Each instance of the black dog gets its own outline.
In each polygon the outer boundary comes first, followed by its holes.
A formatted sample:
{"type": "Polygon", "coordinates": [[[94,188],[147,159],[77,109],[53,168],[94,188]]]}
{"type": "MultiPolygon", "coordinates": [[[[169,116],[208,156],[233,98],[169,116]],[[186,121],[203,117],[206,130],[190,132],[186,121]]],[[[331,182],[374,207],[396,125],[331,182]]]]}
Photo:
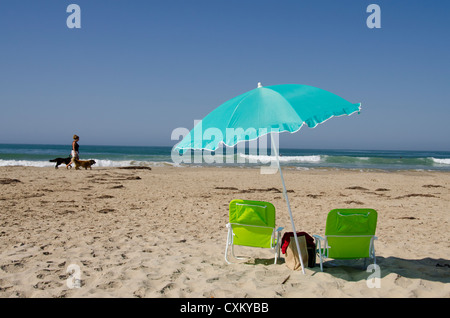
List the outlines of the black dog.
{"type": "MultiPolygon", "coordinates": [[[[51,160],[48,161],[51,162],[56,162],[55,170],[56,169],[58,169],[58,166],[64,163],[65,164],[67,165],[68,164],[71,162],[71,157],[66,157],[68,158],[58,158],[51,160]]],[[[72,168],[71,164],[70,167],[71,168],[72,168]]]]}

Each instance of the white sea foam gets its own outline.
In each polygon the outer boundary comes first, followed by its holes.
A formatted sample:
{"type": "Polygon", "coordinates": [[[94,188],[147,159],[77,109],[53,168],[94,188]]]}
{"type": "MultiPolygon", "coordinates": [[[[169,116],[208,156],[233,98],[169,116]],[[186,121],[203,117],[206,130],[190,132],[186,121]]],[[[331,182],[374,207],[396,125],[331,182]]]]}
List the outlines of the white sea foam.
{"type": "Polygon", "coordinates": [[[435,163],[442,164],[450,165],[450,158],[441,159],[437,158],[433,158],[432,156],[432,159],[435,163]]]}
{"type": "MultiPolygon", "coordinates": [[[[287,165],[292,164],[333,164],[337,162],[340,164],[346,164],[363,163],[376,160],[375,164],[384,165],[398,165],[398,158],[390,159],[381,158],[357,157],[353,158],[337,157],[322,155],[310,155],[306,156],[279,156],[280,163],[287,165]]],[[[169,161],[148,161],[126,160],[119,160],[97,159],[93,158],[97,163],[92,167],[115,167],[136,166],[159,167],[169,166],[176,167],[201,167],[205,165],[204,163],[196,164],[179,164],[169,161]]],[[[223,156],[223,164],[230,163],[235,163],[246,166],[246,163],[255,164],[266,164],[276,161],[276,156],[260,155],[239,154],[239,159],[223,156]]],[[[447,170],[450,165],[450,158],[441,158],[427,157],[429,158],[405,159],[405,167],[410,167],[416,165],[418,170],[423,165],[447,170]]],[[[27,160],[10,160],[0,159],[0,167],[5,166],[47,167],[54,167],[56,163],[43,160],[39,161],[27,160]]],[[[83,160],[88,160],[91,158],[83,158],[83,160]]],[[[216,161],[215,165],[219,164],[216,161]]]]}
{"type": "MultiPolygon", "coordinates": [[[[312,155],[310,156],[279,156],[279,161],[282,162],[304,162],[315,163],[320,162],[321,158],[319,155],[312,155]]],[[[244,158],[249,160],[251,162],[255,162],[268,163],[272,161],[276,161],[276,157],[274,156],[262,155],[252,155],[240,154],[240,156],[244,158]]]]}
{"type": "MultiPolygon", "coordinates": [[[[92,167],[115,167],[138,166],[146,166],[150,167],[167,166],[175,166],[175,164],[171,162],[160,162],[140,161],[128,160],[122,161],[104,160],[94,159],[97,163],[92,167]]],[[[0,166],[16,166],[39,167],[54,167],[56,163],[47,161],[38,161],[16,160],[4,160],[0,159],[0,166]]],[[[89,159],[82,159],[85,160],[91,160],[89,159]]]]}
{"type": "Polygon", "coordinates": [[[38,161],[18,160],[6,160],[0,159],[0,166],[21,166],[40,167],[50,167],[55,165],[56,164],[51,162],[45,161],[38,161]]]}
{"type": "Polygon", "coordinates": [[[176,165],[172,162],[160,161],[146,161],[126,160],[122,161],[106,160],[99,160],[93,159],[96,160],[96,166],[101,167],[117,167],[136,166],[157,167],[170,166],[174,166],[176,165]]]}

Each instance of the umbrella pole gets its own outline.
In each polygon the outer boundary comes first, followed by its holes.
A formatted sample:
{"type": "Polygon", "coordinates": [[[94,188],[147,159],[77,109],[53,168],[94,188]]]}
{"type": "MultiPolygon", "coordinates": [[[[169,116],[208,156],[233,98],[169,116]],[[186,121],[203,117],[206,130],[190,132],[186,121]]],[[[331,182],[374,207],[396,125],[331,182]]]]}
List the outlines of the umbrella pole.
{"type": "Polygon", "coordinates": [[[271,139],[272,149],[274,150],[277,162],[278,170],[279,170],[282,182],[284,196],[287,203],[288,210],[290,217],[291,224],[293,231],[299,257],[299,258],[301,265],[303,274],[305,274],[305,271],[302,257],[299,244],[298,239],[292,214],[289,200],[288,195],[286,189],[284,180],[280,164],[279,159],[278,151],[274,141],[273,134],[271,134],[271,139]]]}

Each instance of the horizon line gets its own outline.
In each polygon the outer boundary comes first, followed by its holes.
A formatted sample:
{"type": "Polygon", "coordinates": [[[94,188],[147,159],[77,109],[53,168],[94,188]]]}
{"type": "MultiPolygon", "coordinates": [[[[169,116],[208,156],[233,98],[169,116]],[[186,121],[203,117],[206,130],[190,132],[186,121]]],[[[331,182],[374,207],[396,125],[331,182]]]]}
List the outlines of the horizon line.
{"type": "MultiPolygon", "coordinates": [[[[309,148],[311,147],[306,148],[286,147],[280,147],[279,149],[305,150],[330,150],[353,151],[408,151],[429,152],[429,151],[436,152],[450,152],[450,150],[439,150],[435,149],[431,150],[430,149],[426,150],[422,149],[390,149],[392,148],[384,149],[380,149],[358,148],[325,148],[327,147],[319,148],[309,148]]],[[[154,148],[158,147],[165,148],[172,148],[176,145],[171,146],[167,145],[124,145],[102,144],[104,145],[96,144],[83,144],[83,146],[102,147],[140,147],[144,148],[148,147],[149,148],[154,147],[154,148]]],[[[70,144],[58,144],[36,143],[4,143],[0,142],[0,145],[24,145],[57,146],[66,146],[70,147],[70,144]]],[[[232,148],[230,147],[222,147],[223,149],[228,148],[232,148]]],[[[247,146],[246,149],[250,149],[247,146]]]]}

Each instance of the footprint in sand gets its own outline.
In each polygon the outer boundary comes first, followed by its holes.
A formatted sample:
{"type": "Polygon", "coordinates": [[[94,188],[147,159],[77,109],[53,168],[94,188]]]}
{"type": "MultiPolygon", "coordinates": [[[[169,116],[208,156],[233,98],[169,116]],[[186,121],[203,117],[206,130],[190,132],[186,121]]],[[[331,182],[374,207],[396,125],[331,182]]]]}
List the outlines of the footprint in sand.
{"type": "Polygon", "coordinates": [[[173,283],[169,283],[160,290],[159,293],[163,294],[163,295],[167,293],[171,290],[175,288],[175,284],[173,283]]]}
{"type": "Polygon", "coordinates": [[[106,208],[106,209],[99,210],[98,213],[100,213],[105,214],[110,213],[115,211],[115,209],[110,209],[106,208]]]}
{"type": "Polygon", "coordinates": [[[395,199],[399,199],[413,197],[431,197],[438,198],[437,196],[430,194],[409,194],[401,196],[400,196],[393,198],[395,199]]]}
{"type": "Polygon", "coordinates": [[[109,187],[109,189],[117,189],[124,188],[124,186],[122,185],[119,185],[115,186],[109,187]]]}
{"type": "Polygon", "coordinates": [[[344,203],[349,204],[365,205],[364,204],[364,203],[360,201],[348,200],[349,201],[344,201],[344,203]]]}
{"type": "Polygon", "coordinates": [[[356,190],[368,191],[368,189],[360,186],[359,186],[351,186],[353,187],[348,187],[345,189],[356,190]]]}
{"type": "Polygon", "coordinates": [[[110,282],[97,285],[96,288],[101,289],[106,289],[104,290],[112,289],[116,289],[122,286],[122,284],[120,282],[116,281],[110,281],[110,282]]]}
{"type": "Polygon", "coordinates": [[[20,272],[23,267],[24,267],[23,263],[19,262],[12,262],[14,263],[0,266],[0,269],[6,272],[7,273],[15,273],[20,272]]]}
{"type": "Polygon", "coordinates": [[[0,184],[9,184],[20,183],[21,181],[17,179],[5,178],[0,178],[0,184]]]}
{"type": "Polygon", "coordinates": [[[108,195],[102,195],[96,198],[99,199],[105,199],[114,198],[114,196],[108,195]]]}

